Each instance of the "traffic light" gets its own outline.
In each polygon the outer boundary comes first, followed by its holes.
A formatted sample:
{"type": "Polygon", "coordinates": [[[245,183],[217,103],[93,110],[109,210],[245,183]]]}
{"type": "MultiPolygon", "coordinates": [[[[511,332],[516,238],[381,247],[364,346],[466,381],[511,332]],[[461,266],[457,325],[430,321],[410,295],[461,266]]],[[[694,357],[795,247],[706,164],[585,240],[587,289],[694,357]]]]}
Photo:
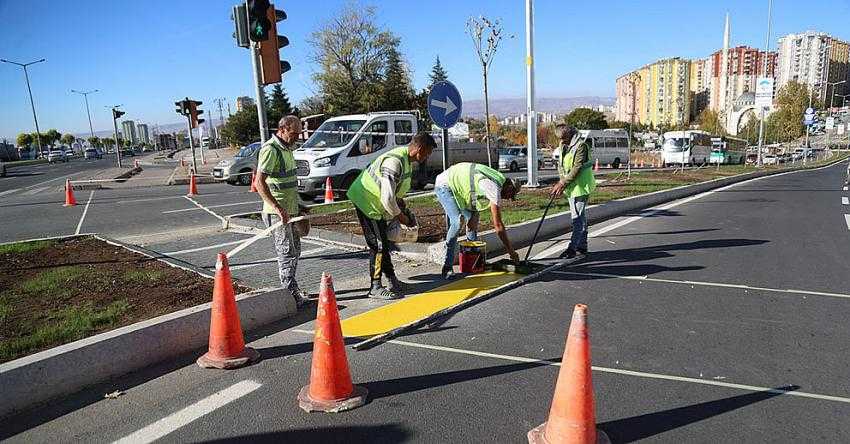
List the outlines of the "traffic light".
{"type": "Polygon", "coordinates": [[[267,10],[267,18],[270,24],[268,31],[268,38],[260,42],[259,47],[260,51],[261,83],[265,85],[282,82],[282,74],[290,70],[291,66],[289,62],[280,60],[279,49],[289,45],[289,41],[287,37],[278,34],[276,23],[286,19],[287,15],[284,11],[274,9],[273,5],[270,5],[267,10]]]}
{"type": "Polygon", "coordinates": [[[117,109],[113,108],[112,111],[113,115],[113,119],[116,120],[126,113],[117,109]]]}
{"type": "Polygon", "coordinates": [[[237,5],[233,6],[231,18],[234,21],[235,29],[233,36],[236,40],[238,47],[250,48],[249,30],[248,26],[247,9],[244,2],[237,5]]]}
{"type": "Polygon", "coordinates": [[[175,102],[175,106],[177,107],[175,111],[179,114],[180,114],[184,116],[190,115],[189,114],[188,97],[186,100],[175,102]]]}
{"type": "Polygon", "coordinates": [[[199,110],[198,107],[203,103],[200,101],[188,100],[189,115],[191,119],[191,128],[197,128],[200,124],[205,122],[204,118],[199,120],[198,115],[203,114],[203,110],[199,110]]]}
{"type": "Polygon", "coordinates": [[[248,0],[247,5],[248,25],[249,37],[251,41],[260,42],[267,40],[269,36],[269,31],[272,27],[272,23],[268,17],[267,12],[271,3],[267,0],[248,0]]]}

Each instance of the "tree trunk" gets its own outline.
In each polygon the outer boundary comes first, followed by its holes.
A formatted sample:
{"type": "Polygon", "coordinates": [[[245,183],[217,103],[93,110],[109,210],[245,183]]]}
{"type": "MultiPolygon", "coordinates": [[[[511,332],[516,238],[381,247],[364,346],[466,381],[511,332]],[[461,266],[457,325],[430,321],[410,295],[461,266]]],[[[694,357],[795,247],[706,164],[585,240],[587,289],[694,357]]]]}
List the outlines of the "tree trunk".
{"type": "Polygon", "coordinates": [[[484,88],[485,123],[486,141],[486,145],[488,161],[488,166],[493,168],[493,165],[491,153],[491,139],[489,119],[489,109],[488,86],[488,81],[487,70],[486,65],[483,70],[484,88]]]}

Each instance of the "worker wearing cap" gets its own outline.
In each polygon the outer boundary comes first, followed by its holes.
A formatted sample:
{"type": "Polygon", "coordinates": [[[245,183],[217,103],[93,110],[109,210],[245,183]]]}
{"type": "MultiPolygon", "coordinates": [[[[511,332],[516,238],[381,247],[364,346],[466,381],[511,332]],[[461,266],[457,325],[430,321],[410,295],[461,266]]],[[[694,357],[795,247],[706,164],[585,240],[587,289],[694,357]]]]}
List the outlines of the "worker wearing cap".
{"type": "Polygon", "coordinates": [[[369,297],[379,299],[397,299],[402,297],[403,285],[396,276],[390,255],[390,242],[387,237],[388,222],[396,220],[402,224],[409,226],[413,224],[406,212],[402,211],[405,206],[403,198],[411,188],[412,162],[424,163],[436,146],[436,142],[430,134],[422,132],[415,135],[409,146],[395,148],[381,155],[363,170],[348,189],[347,196],[354,205],[370,254],[370,273],[371,283],[369,297]],[[382,286],[382,275],[388,277],[389,287],[382,286]]]}
{"type": "Polygon", "coordinates": [[[296,269],[301,250],[300,236],[288,219],[298,216],[299,208],[297,190],[296,165],[292,151],[296,148],[294,144],[301,132],[301,123],[298,117],[290,115],[282,118],[279,122],[277,132],[262,145],[258,157],[257,173],[254,184],[263,202],[262,217],[265,224],[269,227],[281,220],[282,225],[273,231],[274,241],[281,285],[294,299],[299,308],[307,302],[308,294],[299,288],[296,278],[296,269]]]}
{"type": "Polygon", "coordinates": [[[552,189],[551,194],[556,197],[566,194],[571,209],[572,229],[571,239],[568,248],[559,256],[563,258],[574,258],[578,254],[586,255],[588,250],[587,236],[588,232],[586,213],[586,207],[590,194],[596,189],[596,183],[592,169],[592,161],[591,144],[586,138],[582,137],[576,129],[567,125],[560,124],[555,126],[555,133],[559,140],[558,148],[560,155],[558,167],[560,180],[552,189]]]}
{"type": "Polygon", "coordinates": [[[520,188],[519,184],[493,168],[480,164],[466,162],[453,165],[436,177],[435,184],[435,194],[445,211],[448,223],[445,245],[445,257],[441,273],[444,279],[453,275],[453,267],[462,215],[465,219],[467,240],[477,240],[477,232],[479,221],[479,212],[489,208],[494,228],[512,260],[518,262],[518,257],[508,237],[501,216],[501,199],[514,199],[520,188]]]}

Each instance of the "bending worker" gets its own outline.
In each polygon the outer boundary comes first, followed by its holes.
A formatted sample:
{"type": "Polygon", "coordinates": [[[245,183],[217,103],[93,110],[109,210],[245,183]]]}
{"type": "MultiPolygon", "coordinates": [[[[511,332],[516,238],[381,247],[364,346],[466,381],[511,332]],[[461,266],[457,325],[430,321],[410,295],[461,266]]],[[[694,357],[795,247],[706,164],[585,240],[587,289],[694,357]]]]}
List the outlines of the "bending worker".
{"type": "Polygon", "coordinates": [[[308,294],[300,289],[296,279],[296,269],[301,250],[300,237],[294,226],[288,223],[289,219],[298,215],[299,209],[297,189],[296,164],[292,153],[295,148],[295,142],[301,132],[301,123],[298,117],[290,115],[279,120],[277,132],[262,145],[258,157],[257,173],[254,184],[263,202],[262,218],[268,228],[279,220],[284,224],[274,230],[273,234],[281,285],[294,299],[298,309],[308,301],[308,294]]]}
{"type": "Polygon", "coordinates": [[[513,248],[502,221],[500,209],[502,199],[514,199],[520,189],[519,184],[496,170],[484,165],[466,162],[453,165],[436,177],[435,184],[435,193],[446,213],[448,224],[445,245],[446,249],[444,263],[441,274],[444,279],[452,275],[457,243],[457,238],[460,228],[460,219],[462,214],[466,222],[466,234],[468,240],[477,240],[477,232],[479,221],[479,212],[489,208],[494,228],[512,260],[518,263],[519,257],[513,248]]]}
{"type": "Polygon", "coordinates": [[[434,138],[427,133],[422,132],[415,135],[409,146],[395,148],[378,157],[365,169],[359,175],[348,189],[347,196],[354,205],[367,245],[370,250],[370,270],[371,285],[368,297],[380,299],[397,299],[402,297],[402,284],[396,277],[390,255],[390,243],[387,238],[388,221],[396,220],[406,226],[414,225],[403,210],[405,206],[403,198],[411,187],[412,162],[424,163],[437,145],[434,138]],[[385,288],[382,284],[382,274],[387,277],[389,285],[385,288]]]}
{"type": "Polygon", "coordinates": [[[578,254],[587,255],[588,245],[587,239],[588,231],[586,213],[586,207],[590,194],[596,189],[596,183],[592,169],[592,160],[591,145],[575,128],[562,124],[555,126],[555,133],[559,140],[560,161],[558,167],[560,181],[553,187],[551,194],[557,197],[566,194],[571,209],[572,229],[571,239],[568,247],[559,257],[564,258],[572,258],[578,254]]]}

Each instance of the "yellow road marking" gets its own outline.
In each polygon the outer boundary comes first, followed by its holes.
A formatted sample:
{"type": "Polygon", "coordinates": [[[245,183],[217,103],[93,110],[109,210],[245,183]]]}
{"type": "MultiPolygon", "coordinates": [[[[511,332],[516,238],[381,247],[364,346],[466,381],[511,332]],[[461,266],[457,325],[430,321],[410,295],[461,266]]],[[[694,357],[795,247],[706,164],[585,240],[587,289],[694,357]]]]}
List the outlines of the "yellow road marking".
{"type": "Polygon", "coordinates": [[[427,292],[408,297],[402,300],[351,317],[341,322],[343,334],[348,337],[364,337],[382,334],[420,319],[461,302],[472,297],[488,292],[493,289],[521,278],[518,274],[502,272],[489,272],[469,276],[460,280],[427,292]]]}

